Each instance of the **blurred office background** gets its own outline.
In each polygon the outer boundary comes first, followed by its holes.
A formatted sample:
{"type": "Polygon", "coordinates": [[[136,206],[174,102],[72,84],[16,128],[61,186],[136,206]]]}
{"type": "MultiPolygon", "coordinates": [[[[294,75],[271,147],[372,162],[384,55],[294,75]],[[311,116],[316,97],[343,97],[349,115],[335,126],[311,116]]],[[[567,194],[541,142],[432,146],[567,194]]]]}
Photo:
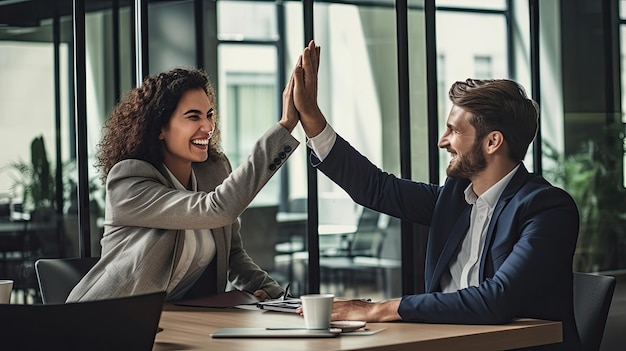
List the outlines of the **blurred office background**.
{"type": "MultiPolygon", "coordinates": [[[[521,82],[542,107],[541,130],[524,163],[573,195],[581,211],[581,227],[574,270],[618,276],[618,286],[608,323],[605,345],[618,335],[611,329],[626,313],[622,284],[626,265],[626,206],[624,166],[624,93],[623,52],[626,48],[626,1],[616,0],[452,0],[248,1],[0,0],[0,158],[0,278],[16,279],[14,303],[37,303],[39,299],[32,262],[41,257],[99,256],[105,192],[93,164],[103,122],[121,95],[145,76],[178,66],[201,66],[208,72],[217,91],[224,150],[235,167],[244,160],[257,137],[280,118],[281,92],[305,43],[313,37],[322,48],[319,95],[320,106],[335,129],[382,169],[412,180],[439,183],[444,181],[448,155],[435,147],[450,107],[446,92],[452,82],[469,78],[510,78],[521,82]]],[[[291,283],[295,294],[320,291],[347,297],[390,298],[421,291],[423,258],[427,229],[367,210],[353,203],[340,188],[308,167],[304,144],[241,216],[244,245],[256,261],[284,284],[291,283]]],[[[304,143],[304,134],[298,128],[294,134],[304,143]]]]}

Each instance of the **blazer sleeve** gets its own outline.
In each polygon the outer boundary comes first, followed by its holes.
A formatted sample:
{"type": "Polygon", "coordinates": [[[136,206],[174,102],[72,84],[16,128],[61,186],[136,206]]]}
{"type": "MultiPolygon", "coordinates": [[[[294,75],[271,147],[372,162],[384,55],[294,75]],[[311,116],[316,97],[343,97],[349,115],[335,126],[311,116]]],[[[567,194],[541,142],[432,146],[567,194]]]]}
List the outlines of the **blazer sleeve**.
{"type": "Polygon", "coordinates": [[[434,212],[436,202],[440,192],[440,186],[427,184],[399,178],[382,170],[372,163],[349,144],[345,139],[338,135],[336,141],[327,157],[321,163],[312,152],[311,164],[317,168],[348,193],[356,203],[380,212],[399,218],[429,226],[434,212]]]}
{"type": "Polygon", "coordinates": [[[167,229],[195,229],[224,227],[234,222],[250,203],[265,184],[280,168],[300,143],[278,123],[271,128],[255,143],[247,160],[233,171],[226,179],[211,192],[197,192],[176,190],[167,186],[168,182],[158,170],[147,162],[138,160],[124,160],[115,165],[108,174],[106,186],[108,199],[107,203],[105,224],[116,226],[131,226],[167,229]]]}
{"type": "Polygon", "coordinates": [[[245,250],[242,243],[242,238],[240,232],[240,222],[239,220],[232,224],[231,250],[230,251],[228,277],[232,284],[239,290],[254,291],[260,289],[264,290],[273,298],[279,297],[283,291],[282,287],[262,269],[255,263],[245,250]]]}

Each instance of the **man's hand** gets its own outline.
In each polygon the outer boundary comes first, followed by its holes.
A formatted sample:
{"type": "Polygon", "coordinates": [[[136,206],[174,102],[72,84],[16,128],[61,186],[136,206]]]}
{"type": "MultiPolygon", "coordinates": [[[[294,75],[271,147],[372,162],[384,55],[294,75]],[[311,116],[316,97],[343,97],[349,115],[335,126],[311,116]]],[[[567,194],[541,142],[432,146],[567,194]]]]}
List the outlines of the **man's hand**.
{"type": "Polygon", "coordinates": [[[400,300],[389,300],[377,302],[369,302],[360,299],[356,300],[334,301],[331,317],[332,320],[360,320],[370,322],[387,322],[401,319],[400,315],[397,312],[400,300]]]}
{"type": "MultiPolygon", "coordinates": [[[[370,302],[359,299],[353,300],[341,300],[335,299],[333,303],[333,308],[331,316],[331,320],[356,320],[370,322],[385,322],[401,320],[401,318],[397,311],[400,303],[400,299],[388,300],[377,302],[370,302]]],[[[296,310],[297,314],[303,315],[303,310],[301,307],[296,310]]]]}
{"type": "Polygon", "coordinates": [[[294,88],[294,104],[300,115],[300,120],[305,132],[308,137],[313,137],[319,134],[326,127],[326,120],[319,108],[317,103],[318,81],[318,74],[320,58],[320,47],[316,46],[314,41],[310,41],[309,45],[304,49],[302,54],[299,59],[294,72],[295,83],[294,88]]]}

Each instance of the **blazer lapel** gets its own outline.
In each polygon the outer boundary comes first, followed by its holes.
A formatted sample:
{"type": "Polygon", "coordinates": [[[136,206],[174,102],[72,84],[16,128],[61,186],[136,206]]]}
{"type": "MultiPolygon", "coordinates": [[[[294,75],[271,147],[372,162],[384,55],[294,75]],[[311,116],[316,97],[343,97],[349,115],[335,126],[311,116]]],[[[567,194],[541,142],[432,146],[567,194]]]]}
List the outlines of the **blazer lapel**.
{"type": "Polygon", "coordinates": [[[435,266],[431,279],[427,281],[426,292],[430,293],[438,290],[440,282],[443,272],[447,270],[450,262],[453,256],[457,251],[457,249],[469,229],[470,217],[472,205],[466,204],[465,208],[464,208],[450,232],[450,234],[435,266]]]}
{"type": "Polygon", "coordinates": [[[499,218],[503,210],[509,202],[510,200],[527,181],[527,180],[531,175],[522,163],[514,176],[506,187],[499,199],[489,224],[483,252],[481,257],[479,275],[480,282],[486,279],[485,274],[485,269],[487,261],[494,237],[494,232],[499,218]]]}
{"type": "MultiPolygon", "coordinates": [[[[217,282],[216,282],[218,291],[222,291],[225,289],[227,280],[226,273],[228,271],[226,255],[222,254],[226,251],[226,233],[223,227],[212,229],[213,236],[215,241],[216,249],[220,254],[216,254],[215,258],[217,267],[217,282]]],[[[229,238],[230,241],[230,235],[229,238]]]]}

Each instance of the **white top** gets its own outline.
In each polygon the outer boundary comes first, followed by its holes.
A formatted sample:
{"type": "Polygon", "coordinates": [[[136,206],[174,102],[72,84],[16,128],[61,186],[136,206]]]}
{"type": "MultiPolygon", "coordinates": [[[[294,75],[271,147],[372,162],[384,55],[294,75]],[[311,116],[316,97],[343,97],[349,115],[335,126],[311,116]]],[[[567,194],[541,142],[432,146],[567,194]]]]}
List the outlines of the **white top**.
{"type": "MultiPolygon", "coordinates": [[[[167,288],[168,300],[180,299],[196,281],[204,271],[213,259],[216,253],[215,242],[212,233],[210,229],[198,229],[196,230],[185,230],[182,251],[179,261],[175,263],[175,267],[167,288]]],[[[186,190],[185,188],[170,171],[165,165],[164,165],[177,190],[186,190]]],[[[192,182],[192,190],[197,192],[197,182],[194,170],[192,170],[191,178],[192,182]]]]}

